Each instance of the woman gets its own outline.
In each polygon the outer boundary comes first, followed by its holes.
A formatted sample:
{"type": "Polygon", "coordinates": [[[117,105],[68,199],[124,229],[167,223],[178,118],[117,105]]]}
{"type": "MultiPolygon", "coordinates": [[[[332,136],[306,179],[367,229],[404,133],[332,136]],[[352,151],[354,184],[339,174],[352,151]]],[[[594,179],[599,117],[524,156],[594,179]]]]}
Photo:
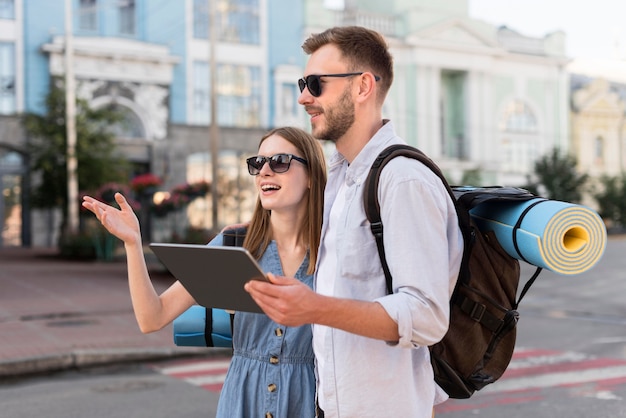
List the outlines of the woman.
{"type": "MultiPolygon", "coordinates": [[[[249,174],[254,175],[258,196],[255,210],[243,245],[258,259],[263,270],[281,276],[295,277],[311,287],[320,237],[326,171],[323,151],[319,142],[306,132],[296,128],[284,127],[271,130],[260,141],[258,155],[247,159],[249,174]]],[[[233,331],[233,356],[220,397],[217,417],[271,416],[276,417],[313,417],[315,413],[315,389],[314,358],[311,343],[311,326],[291,327],[280,326],[263,314],[238,312],[235,316],[233,331]]],[[[141,331],[145,333],[160,330],[196,302],[178,281],[158,296],[150,280],[145,262],[138,219],[123,196],[118,193],[114,196],[121,209],[107,205],[88,196],[84,198],[83,206],[94,213],[107,230],[124,242],[127,257],[130,292],[134,311],[141,331]]],[[[208,245],[221,245],[224,237],[220,234],[208,245]]]]}

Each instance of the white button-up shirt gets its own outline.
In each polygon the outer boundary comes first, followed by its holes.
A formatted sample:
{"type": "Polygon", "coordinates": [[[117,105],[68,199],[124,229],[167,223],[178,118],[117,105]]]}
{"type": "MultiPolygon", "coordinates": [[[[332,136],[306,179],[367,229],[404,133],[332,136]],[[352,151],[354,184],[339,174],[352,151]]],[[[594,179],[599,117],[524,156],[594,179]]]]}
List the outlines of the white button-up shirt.
{"type": "Polygon", "coordinates": [[[387,295],[385,280],[375,241],[365,214],[363,200],[363,185],[372,163],[381,150],[392,144],[405,143],[395,133],[391,123],[387,122],[368,143],[350,165],[338,152],[331,159],[325,196],[324,221],[315,284],[316,292],[337,297],[379,302],[398,326],[399,342],[388,343],[320,325],[313,325],[313,341],[317,365],[319,402],[327,417],[407,417],[430,418],[434,402],[441,400],[441,391],[434,382],[428,347],[441,339],[447,330],[449,318],[449,300],[457,278],[462,255],[463,243],[454,206],[439,178],[424,165],[410,158],[398,157],[387,164],[381,174],[378,190],[383,225],[386,257],[393,280],[394,294],[387,295]]]}

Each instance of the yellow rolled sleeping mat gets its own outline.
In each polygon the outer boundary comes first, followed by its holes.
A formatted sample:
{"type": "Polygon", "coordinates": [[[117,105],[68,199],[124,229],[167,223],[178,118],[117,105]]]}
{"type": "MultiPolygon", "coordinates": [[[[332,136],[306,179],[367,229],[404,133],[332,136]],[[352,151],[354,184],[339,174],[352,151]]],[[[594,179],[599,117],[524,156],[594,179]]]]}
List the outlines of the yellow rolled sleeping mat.
{"type": "Polygon", "coordinates": [[[585,206],[559,201],[539,198],[521,202],[502,202],[496,201],[482,203],[471,210],[470,214],[481,231],[493,230],[499,242],[506,252],[513,257],[560,274],[569,275],[582,273],[593,267],[601,258],[606,247],[607,239],[606,228],[601,218],[596,212],[585,206]]]}

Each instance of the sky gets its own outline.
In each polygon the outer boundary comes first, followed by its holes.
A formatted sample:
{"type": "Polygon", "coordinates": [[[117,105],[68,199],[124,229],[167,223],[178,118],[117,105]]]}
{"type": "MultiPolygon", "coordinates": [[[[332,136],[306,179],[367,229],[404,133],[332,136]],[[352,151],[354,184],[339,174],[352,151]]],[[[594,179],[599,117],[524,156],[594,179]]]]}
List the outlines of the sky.
{"type": "Polygon", "coordinates": [[[626,1],[622,0],[469,0],[469,14],[471,18],[483,20],[498,26],[505,25],[525,35],[541,37],[548,33],[560,30],[566,33],[566,54],[571,58],[606,59],[626,59],[626,1]]]}
{"type": "MultiPolygon", "coordinates": [[[[566,55],[571,58],[600,59],[626,59],[626,0],[469,0],[469,17],[486,21],[497,26],[505,25],[527,36],[542,37],[549,33],[559,30],[566,32],[566,55]]],[[[343,0],[324,0],[328,7],[338,7],[343,4],[343,0]]],[[[435,8],[438,0],[432,0],[435,8]]]]}

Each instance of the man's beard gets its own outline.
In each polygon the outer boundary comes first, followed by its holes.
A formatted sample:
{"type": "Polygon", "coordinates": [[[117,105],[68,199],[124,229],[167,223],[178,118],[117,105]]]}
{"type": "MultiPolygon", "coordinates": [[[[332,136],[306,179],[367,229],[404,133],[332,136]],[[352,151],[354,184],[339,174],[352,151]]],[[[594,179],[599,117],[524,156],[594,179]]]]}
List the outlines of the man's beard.
{"type": "Polygon", "coordinates": [[[320,139],[327,140],[337,143],[340,138],[344,136],[354,123],[355,117],[354,105],[350,98],[350,89],[346,88],[343,94],[338,101],[336,105],[324,111],[326,123],[325,129],[319,132],[313,132],[315,137],[320,139]]]}

